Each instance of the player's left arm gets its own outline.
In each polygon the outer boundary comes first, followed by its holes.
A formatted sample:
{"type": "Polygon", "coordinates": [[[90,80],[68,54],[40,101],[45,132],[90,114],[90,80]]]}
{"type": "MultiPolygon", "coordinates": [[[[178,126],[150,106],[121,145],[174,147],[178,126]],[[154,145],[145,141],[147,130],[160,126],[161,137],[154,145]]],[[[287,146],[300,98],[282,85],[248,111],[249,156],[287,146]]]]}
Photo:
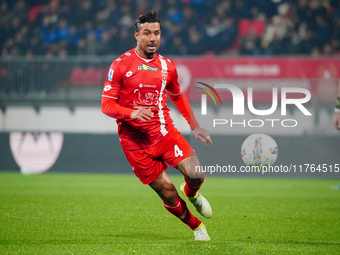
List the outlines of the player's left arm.
{"type": "Polygon", "coordinates": [[[172,101],[175,105],[176,107],[183,116],[187,121],[189,123],[190,127],[192,130],[195,137],[196,138],[201,141],[205,143],[205,145],[209,145],[212,146],[212,140],[207,131],[201,127],[199,125],[196,119],[192,109],[186,97],[183,92],[178,93],[180,94],[174,95],[169,93],[169,96],[172,101]]]}
{"type": "Polygon", "coordinates": [[[186,119],[195,137],[196,138],[201,141],[205,143],[205,145],[209,145],[212,146],[212,140],[207,131],[201,127],[199,125],[196,119],[193,111],[186,96],[185,95],[180,89],[180,87],[178,83],[178,77],[176,68],[172,77],[170,77],[170,80],[166,89],[170,98],[183,117],[186,119]]]}

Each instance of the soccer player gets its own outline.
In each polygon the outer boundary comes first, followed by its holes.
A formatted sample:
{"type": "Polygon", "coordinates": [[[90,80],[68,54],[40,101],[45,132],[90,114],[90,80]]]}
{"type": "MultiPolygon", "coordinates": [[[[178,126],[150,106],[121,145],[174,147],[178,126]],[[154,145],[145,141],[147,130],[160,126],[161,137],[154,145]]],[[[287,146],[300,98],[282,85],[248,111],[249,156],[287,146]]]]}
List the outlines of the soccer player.
{"type": "Polygon", "coordinates": [[[334,128],[340,130],[340,81],[338,87],[338,91],[337,98],[335,108],[334,118],[333,120],[334,128]]]}
{"type": "Polygon", "coordinates": [[[143,184],[148,184],[159,196],[163,201],[165,209],[178,218],[192,229],[196,240],[209,242],[210,238],[204,224],[190,212],[185,202],[178,194],[174,185],[165,171],[169,165],[178,169],[184,176],[185,182],[181,185],[180,190],[196,208],[201,215],[207,218],[212,217],[212,211],[209,202],[198,192],[204,180],[204,173],[195,171],[200,164],[196,154],[189,144],[175,127],[169,113],[166,101],[167,94],[188,123],[195,137],[208,145],[212,146],[212,141],[207,131],[199,126],[187,99],[181,90],[178,81],[177,71],[174,63],[169,59],[164,57],[157,53],[161,38],[161,27],[157,12],[148,12],[138,18],[135,24],[135,31],[134,35],[137,42],[137,46],[123,54],[112,63],[103,89],[101,106],[104,114],[116,119],[118,126],[118,131],[121,146],[135,174],[143,184]]]}

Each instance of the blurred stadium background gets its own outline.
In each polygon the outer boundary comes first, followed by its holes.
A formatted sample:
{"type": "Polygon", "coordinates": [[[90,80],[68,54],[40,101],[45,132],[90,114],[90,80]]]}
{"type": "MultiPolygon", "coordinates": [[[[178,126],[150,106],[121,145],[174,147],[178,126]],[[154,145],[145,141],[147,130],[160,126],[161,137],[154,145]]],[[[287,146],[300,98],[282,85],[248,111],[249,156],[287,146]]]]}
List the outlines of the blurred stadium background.
{"type": "MultiPolygon", "coordinates": [[[[240,0],[236,1],[220,0],[148,0],[133,1],[129,0],[53,0],[49,1],[29,0],[0,0],[0,143],[2,149],[0,155],[0,170],[39,173],[47,171],[59,172],[129,172],[130,168],[119,146],[115,121],[102,114],[100,109],[101,91],[110,63],[121,54],[136,46],[133,35],[135,18],[148,10],[158,10],[162,23],[162,44],[158,52],[173,59],[177,66],[182,87],[196,111],[200,110],[199,98],[195,86],[197,81],[213,84],[223,82],[238,84],[244,91],[249,86],[254,88],[255,103],[270,107],[272,87],[304,87],[312,92],[312,100],[307,106],[314,115],[295,130],[287,132],[273,129],[260,129],[259,131],[274,135],[279,145],[279,163],[284,164],[324,163],[331,164],[339,163],[339,135],[332,127],[332,117],[340,71],[340,0],[240,0]]],[[[238,129],[215,135],[215,153],[227,163],[238,166],[242,164],[239,150],[244,138],[254,131],[238,129]]],[[[190,140],[189,131],[180,115],[173,111],[173,117],[179,128],[190,140]]],[[[195,143],[202,162],[210,162],[213,157],[195,143]]],[[[318,174],[309,177],[340,177],[337,175],[318,174]]],[[[227,106],[231,104],[231,99],[226,97],[227,106]]],[[[296,114],[293,109],[288,116],[296,114]]]]}

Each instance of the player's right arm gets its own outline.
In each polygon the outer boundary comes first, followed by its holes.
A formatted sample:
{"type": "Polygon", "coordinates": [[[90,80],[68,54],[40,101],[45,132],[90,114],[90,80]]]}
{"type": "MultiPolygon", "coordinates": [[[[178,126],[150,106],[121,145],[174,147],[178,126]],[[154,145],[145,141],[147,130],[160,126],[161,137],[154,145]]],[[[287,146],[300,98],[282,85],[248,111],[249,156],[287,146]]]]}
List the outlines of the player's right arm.
{"type": "Polygon", "coordinates": [[[144,121],[149,120],[154,114],[149,110],[142,108],[136,110],[128,108],[121,106],[118,102],[122,81],[122,75],[121,71],[119,67],[119,62],[114,61],[111,66],[105,82],[104,88],[102,93],[102,97],[101,106],[102,112],[110,117],[118,119],[124,119],[128,118],[137,119],[144,121]]]}
{"type": "Polygon", "coordinates": [[[340,82],[339,80],[338,92],[335,108],[335,112],[333,120],[334,128],[340,130],[340,82]]]}
{"type": "Polygon", "coordinates": [[[121,106],[117,103],[117,99],[112,99],[105,97],[103,97],[101,103],[102,112],[107,115],[113,118],[120,119],[126,118],[139,119],[139,120],[144,121],[151,119],[153,117],[153,113],[151,110],[142,108],[135,110],[128,108],[123,107],[121,106]]]}

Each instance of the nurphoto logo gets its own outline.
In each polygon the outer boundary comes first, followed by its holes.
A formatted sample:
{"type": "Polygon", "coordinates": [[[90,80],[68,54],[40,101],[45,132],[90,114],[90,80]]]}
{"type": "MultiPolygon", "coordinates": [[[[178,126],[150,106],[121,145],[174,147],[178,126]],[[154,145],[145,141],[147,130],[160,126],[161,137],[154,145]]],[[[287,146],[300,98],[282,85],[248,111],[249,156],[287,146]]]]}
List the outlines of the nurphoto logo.
{"type": "MultiPolygon", "coordinates": [[[[230,91],[232,96],[232,116],[245,116],[245,101],[247,102],[247,107],[250,113],[257,116],[268,116],[276,113],[279,103],[278,97],[281,93],[280,108],[280,116],[287,116],[287,105],[293,105],[298,109],[306,116],[312,116],[311,112],[303,105],[310,101],[311,97],[311,93],[307,88],[291,87],[283,87],[279,88],[275,87],[272,88],[272,94],[271,105],[269,109],[256,109],[254,105],[253,94],[253,87],[247,87],[247,101],[243,92],[238,86],[230,84],[215,84],[214,87],[198,81],[198,83],[210,89],[217,97],[222,107],[223,104],[221,98],[216,89],[230,91]],[[303,96],[298,98],[289,98],[290,93],[298,94],[303,96]]],[[[213,121],[213,127],[220,125],[227,125],[241,127],[261,127],[268,123],[271,127],[275,127],[279,122],[282,127],[296,127],[299,122],[295,119],[269,119],[244,119],[241,121],[236,121],[232,119],[216,118],[213,121]]],[[[201,115],[207,115],[207,94],[201,94],[201,115]]],[[[207,93],[211,97],[217,107],[216,100],[211,92],[204,88],[196,87],[199,89],[207,93]]]]}

